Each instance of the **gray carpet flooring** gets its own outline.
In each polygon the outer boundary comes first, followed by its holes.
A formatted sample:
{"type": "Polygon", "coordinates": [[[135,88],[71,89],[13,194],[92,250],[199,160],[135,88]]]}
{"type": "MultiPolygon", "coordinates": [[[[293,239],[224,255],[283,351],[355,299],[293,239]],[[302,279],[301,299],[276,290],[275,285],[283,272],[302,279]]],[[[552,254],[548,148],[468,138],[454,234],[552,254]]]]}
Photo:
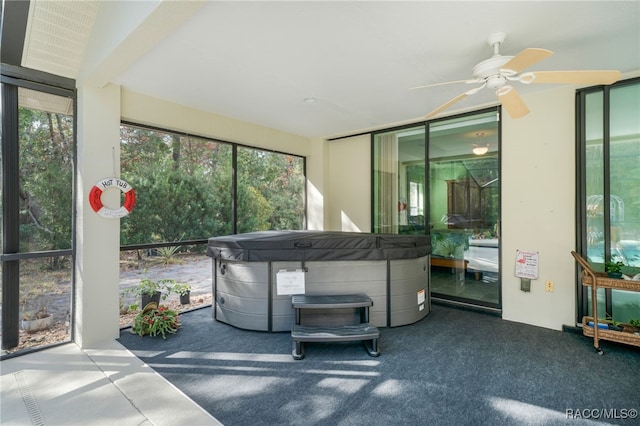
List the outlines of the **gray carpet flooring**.
{"type": "Polygon", "coordinates": [[[182,329],[164,340],[160,337],[139,337],[123,329],[119,341],[146,363],[227,426],[240,425],[522,425],[640,424],[640,349],[602,341],[605,355],[598,355],[593,349],[591,340],[577,333],[555,331],[507,321],[481,313],[435,305],[430,315],[414,325],[381,329],[380,358],[369,358],[361,343],[306,344],[306,358],[299,361],[292,360],[290,334],[246,331],[212,320],[211,307],[182,314],[182,329]]]}

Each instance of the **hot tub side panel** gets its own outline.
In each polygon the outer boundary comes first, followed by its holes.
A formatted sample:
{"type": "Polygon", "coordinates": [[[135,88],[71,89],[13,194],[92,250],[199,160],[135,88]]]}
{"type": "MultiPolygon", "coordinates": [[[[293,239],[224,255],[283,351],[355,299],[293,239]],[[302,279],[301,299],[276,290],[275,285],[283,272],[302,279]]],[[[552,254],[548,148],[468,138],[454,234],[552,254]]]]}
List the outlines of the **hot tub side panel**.
{"type": "Polygon", "coordinates": [[[406,325],[414,323],[428,315],[431,309],[428,267],[427,255],[423,257],[414,259],[394,260],[390,262],[390,295],[389,299],[390,309],[390,327],[406,325]]]}
{"type": "MultiPolygon", "coordinates": [[[[327,261],[325,262],[305,262],[305,294],[330,294],[335,295],[361,293],[368,295],[374,302],[369,312],[371,324],[381,327],[387,326],[386,261],[327,261]]],[[[276,275],[279,270],[293,271],[301,268],[301,262],[273,262],[272,269],[273,331],[290,331],[295,319],[295,313],[291,306],[291,295],[277,295],[276,275]]],[[[342,313],[334,309],[329,311],[315,310],[311,313],[303,313],[303,323],[307,325],[320,324],[329,324],[333,321],[340,323],[351,322],[360,318],[354,318],[354,310],[346,310],[342,313]]]]}
{"type": "Polygon", "coordinates": [[[238,262],[214,259],[214,270],[215,278],[214,282],[215,318],[219,321],[244,329],[268,331],[268,296],[269,266],[268,262],[238,262]]]}

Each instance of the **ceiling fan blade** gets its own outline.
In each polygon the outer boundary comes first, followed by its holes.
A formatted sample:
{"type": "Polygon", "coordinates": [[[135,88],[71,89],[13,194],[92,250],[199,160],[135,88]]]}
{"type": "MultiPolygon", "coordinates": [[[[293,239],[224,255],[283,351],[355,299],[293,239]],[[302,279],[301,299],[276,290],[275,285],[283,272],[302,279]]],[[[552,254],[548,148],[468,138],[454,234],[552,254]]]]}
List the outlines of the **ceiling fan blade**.
{"type": "Polygon", "coordinates": [[[521,82],[525,83],[557,83],[580,84],[602,84],[606,85],[613,84],[621,78],[621,72],[617,70],[600,70],[598,71],[543,71],[527,73],[522,74],[521,78],[521,82]]]}
{"type": "Polygon", "coordinates": [[[520,118],[528,114],[529,110],[528,108],[518,93],[513,87],[509,86],[504,86],[497,91],[500,100],[503,106],[506,110],[510,117],[514,119],[520,118]]]}
{"type": "Polygon", "coordinates": [[[421,89],[424,88],[440,86],[452,84],[463,83],[475,83],[479,81],[475,80],[456,80],[458,81],[453,81],[438,83],[425,85],[417,86],[409,88],[409,90],[421,89]]]}
{"type": "Polygon", "coordinates": [[[500,70],[506,70],[511,71],[515,74],[532,65],[554,54],[550,50],[539,48],[527,48],[515,56],[502,66],[500,70]]]}
{"type": "Polygon", "coordinates": [[[436,115],[442,111],[448,108],[452,105],[462,100],[468,96],[467,93],[463,93],[452,99],[446,103],[440,106],[425,116],[425,118],[429,118],[436,115]]]}

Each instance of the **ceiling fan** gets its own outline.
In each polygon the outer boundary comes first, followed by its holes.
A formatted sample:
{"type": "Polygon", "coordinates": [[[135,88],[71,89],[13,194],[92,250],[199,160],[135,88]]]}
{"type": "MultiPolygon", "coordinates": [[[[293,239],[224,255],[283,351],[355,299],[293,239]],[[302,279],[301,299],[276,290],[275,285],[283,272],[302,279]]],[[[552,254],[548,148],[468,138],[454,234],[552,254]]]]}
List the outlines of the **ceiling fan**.
{"type": "Polygon", "coordinates": [[[456,83],[479,84],[479,86],[464,92],[440,106],[425,116],[426,119],[436,115],[456,103],[475,94],[484,88],[494,89],[501,103],[510,116],[515,119],[525,116],[529,110],[515,88],[507,83],[516,82],[527,84],[554,83],[575,84],[613,84],[621,78],[621,72],[616,70],[575,71],[551,71],[523,72],[523,70],[553,54],[550,50],[538,48],[528,48],[513,56],[504,56],[499,53],[500,46],[508,34],[500,32],[489,36],[487,41],[494,50],[493,56],[477,64],[473,69],[473,80],[462,80],[419,86],[410,89],[417,89],[456,83]]]}

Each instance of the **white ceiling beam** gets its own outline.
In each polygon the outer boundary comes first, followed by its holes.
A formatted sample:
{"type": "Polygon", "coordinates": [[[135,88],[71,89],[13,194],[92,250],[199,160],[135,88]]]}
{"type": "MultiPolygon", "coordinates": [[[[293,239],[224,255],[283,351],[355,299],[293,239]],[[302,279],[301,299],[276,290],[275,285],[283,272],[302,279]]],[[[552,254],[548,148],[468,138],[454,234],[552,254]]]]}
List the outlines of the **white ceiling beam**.
{"type": "Polygon", "coordinates": [[[78,84],[86,84],[97,87],[103,87],[111,82],[143,55],[175,31],[198,11],[208,1],[204,0],[161,0],[153,2],[149,1],[141,2],[102,2],[80,72],[77,78],[78,84]]]}

